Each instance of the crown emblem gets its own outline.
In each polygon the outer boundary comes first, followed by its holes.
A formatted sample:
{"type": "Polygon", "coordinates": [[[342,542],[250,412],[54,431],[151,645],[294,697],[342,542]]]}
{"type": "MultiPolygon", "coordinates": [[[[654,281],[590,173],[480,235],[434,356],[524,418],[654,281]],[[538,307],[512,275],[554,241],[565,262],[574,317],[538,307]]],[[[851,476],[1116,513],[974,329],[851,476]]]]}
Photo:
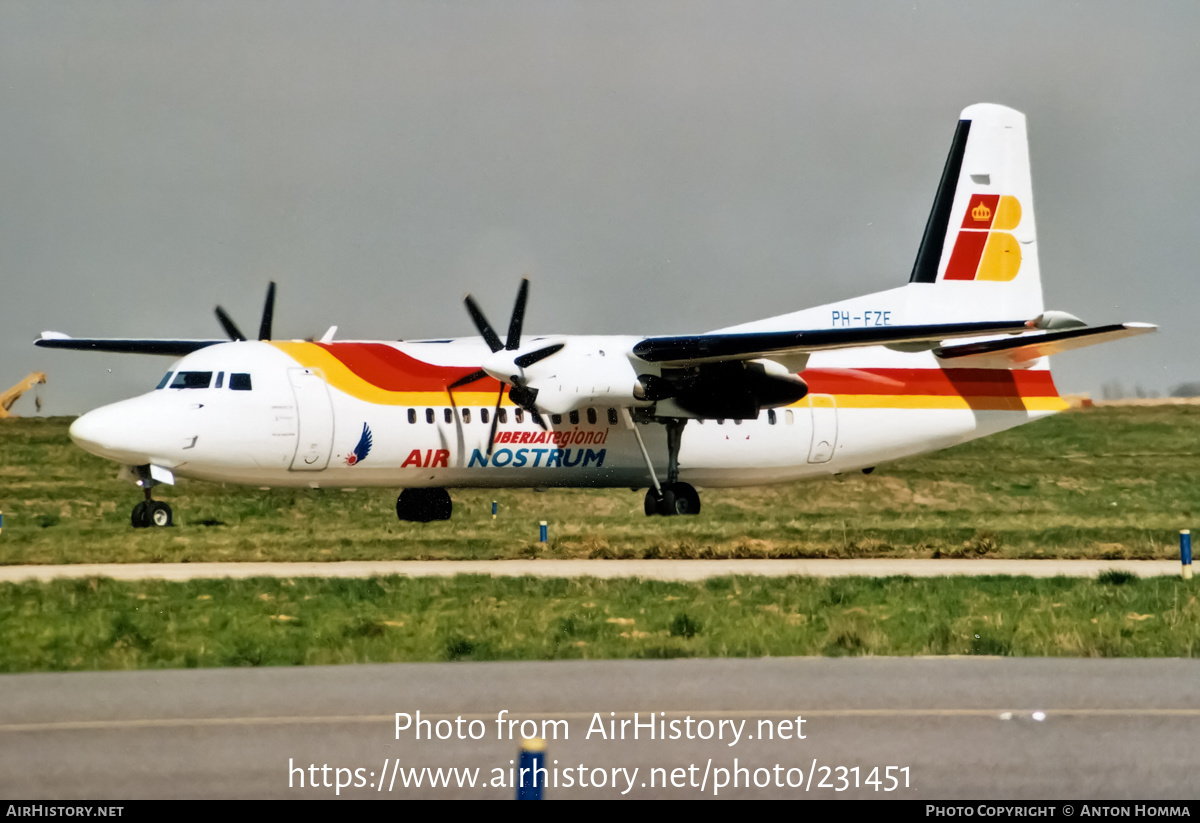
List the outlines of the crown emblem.
{"type": "Polygon", "coordinates": [[[990,219],[991,215],[991,211],[986,204],[981,202],[972,209],[971,214],[974,221],[986,221],[990,219]]]}

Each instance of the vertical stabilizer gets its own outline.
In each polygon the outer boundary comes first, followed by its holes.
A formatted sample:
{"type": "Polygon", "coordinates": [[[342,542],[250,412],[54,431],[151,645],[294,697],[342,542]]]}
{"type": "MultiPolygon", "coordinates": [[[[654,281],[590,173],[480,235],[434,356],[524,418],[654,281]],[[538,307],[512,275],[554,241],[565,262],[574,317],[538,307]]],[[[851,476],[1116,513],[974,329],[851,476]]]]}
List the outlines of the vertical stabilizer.
{"type": "Polygon", "coordinates": [[[963,110],[910,278],[910,283],[938,285],[937,303],[958,303],[963,310],[986,305],[989,312],[1011,317],[1035,317],[1044,310],[1037,250],[1025,115],[1012,109],[994,104],[975,104],[963,110]]]}

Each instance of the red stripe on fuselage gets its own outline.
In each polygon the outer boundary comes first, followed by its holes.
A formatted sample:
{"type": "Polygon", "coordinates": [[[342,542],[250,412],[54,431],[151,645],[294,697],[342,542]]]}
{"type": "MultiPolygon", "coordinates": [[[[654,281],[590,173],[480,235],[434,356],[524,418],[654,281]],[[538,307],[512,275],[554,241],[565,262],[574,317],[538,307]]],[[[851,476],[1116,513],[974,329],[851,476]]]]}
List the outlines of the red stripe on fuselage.
{"type": "Polygon", "coordinates": [[[810,393],[858,395],[911,395],[1011,397],[1057,397],[1058,393],[1048,370],[958,369],[815,369],[804,370],[800,376],[808,383],[810,393]]]}
{"type": "MultiPolygon", "coordinates": [[[[383,343],[316,343],[337,359],[358,377],[378,388],[389,391],[436,391],[443,390],[451,383],[477,369],[470,367],[438,366],[421,361],[383,343]]],[[[461,387],[473,391],[500,391],[500,383],[488,376],[461,387]]]]}

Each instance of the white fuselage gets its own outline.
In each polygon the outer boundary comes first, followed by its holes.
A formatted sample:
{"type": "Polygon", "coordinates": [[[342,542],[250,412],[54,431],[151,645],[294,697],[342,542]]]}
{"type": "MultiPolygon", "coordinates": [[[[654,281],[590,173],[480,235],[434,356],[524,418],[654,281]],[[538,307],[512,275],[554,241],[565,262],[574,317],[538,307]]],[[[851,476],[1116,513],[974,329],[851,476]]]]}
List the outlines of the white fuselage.
{"type": "MultiPolygon", "coordinates": [[[[71,428],[72,439],[90,452],[129,465],[156,464],[182,477],[265,486],[358,487],[648,487],[652,479],[625,412],[613,405],[586,406],[554,419],[545,414],[546,431],[504,396],[495,447],[486,453],[499,388],[446,390],[444,386],[482,362],[489,352],[478,338],[434,343],[288,343],[236,342],[208,347],[179,360],[169,372],[175,385],[185,385],[182,375],[198,375],[191,388],[163,388],[85,414],[71,428]],[[380,353],[403,362],[380,366],[380,353]]],[[[1044,368],[1027,371],[1049,387],[1031,396],[1004,371],[962,370],[942,370],[931,353],[898,353],[878,347],[814,354],[802,374],[812,388],[803,401],[744,420],[690,420],[682,432],[679,479],[701,486],[755,485],[846,472],[960,443],[1024,423],[1063,407],[1044,368]]],[[[667,472],[666,427],[659,422],[636,422],[659,478],[667,472]]],[[[615,352],[629,349],[629,338],[594,338],[615,352]]]]}

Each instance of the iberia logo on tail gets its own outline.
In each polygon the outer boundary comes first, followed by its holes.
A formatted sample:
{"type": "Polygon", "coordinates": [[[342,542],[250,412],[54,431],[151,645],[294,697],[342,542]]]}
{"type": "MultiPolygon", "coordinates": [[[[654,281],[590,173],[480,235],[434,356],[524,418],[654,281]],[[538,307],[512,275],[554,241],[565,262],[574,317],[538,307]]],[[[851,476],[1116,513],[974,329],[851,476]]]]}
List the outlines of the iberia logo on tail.
{"type": "Polygon", "coordinates": [[[970,198],[943,280],[977,280],[1010,281],[1016,277],[1021,263],[1021,252],[1019,243],[1011,232],[1017,228],[1021,219],[1021,205],[1014,196],[976,193],[970,198]]]}

